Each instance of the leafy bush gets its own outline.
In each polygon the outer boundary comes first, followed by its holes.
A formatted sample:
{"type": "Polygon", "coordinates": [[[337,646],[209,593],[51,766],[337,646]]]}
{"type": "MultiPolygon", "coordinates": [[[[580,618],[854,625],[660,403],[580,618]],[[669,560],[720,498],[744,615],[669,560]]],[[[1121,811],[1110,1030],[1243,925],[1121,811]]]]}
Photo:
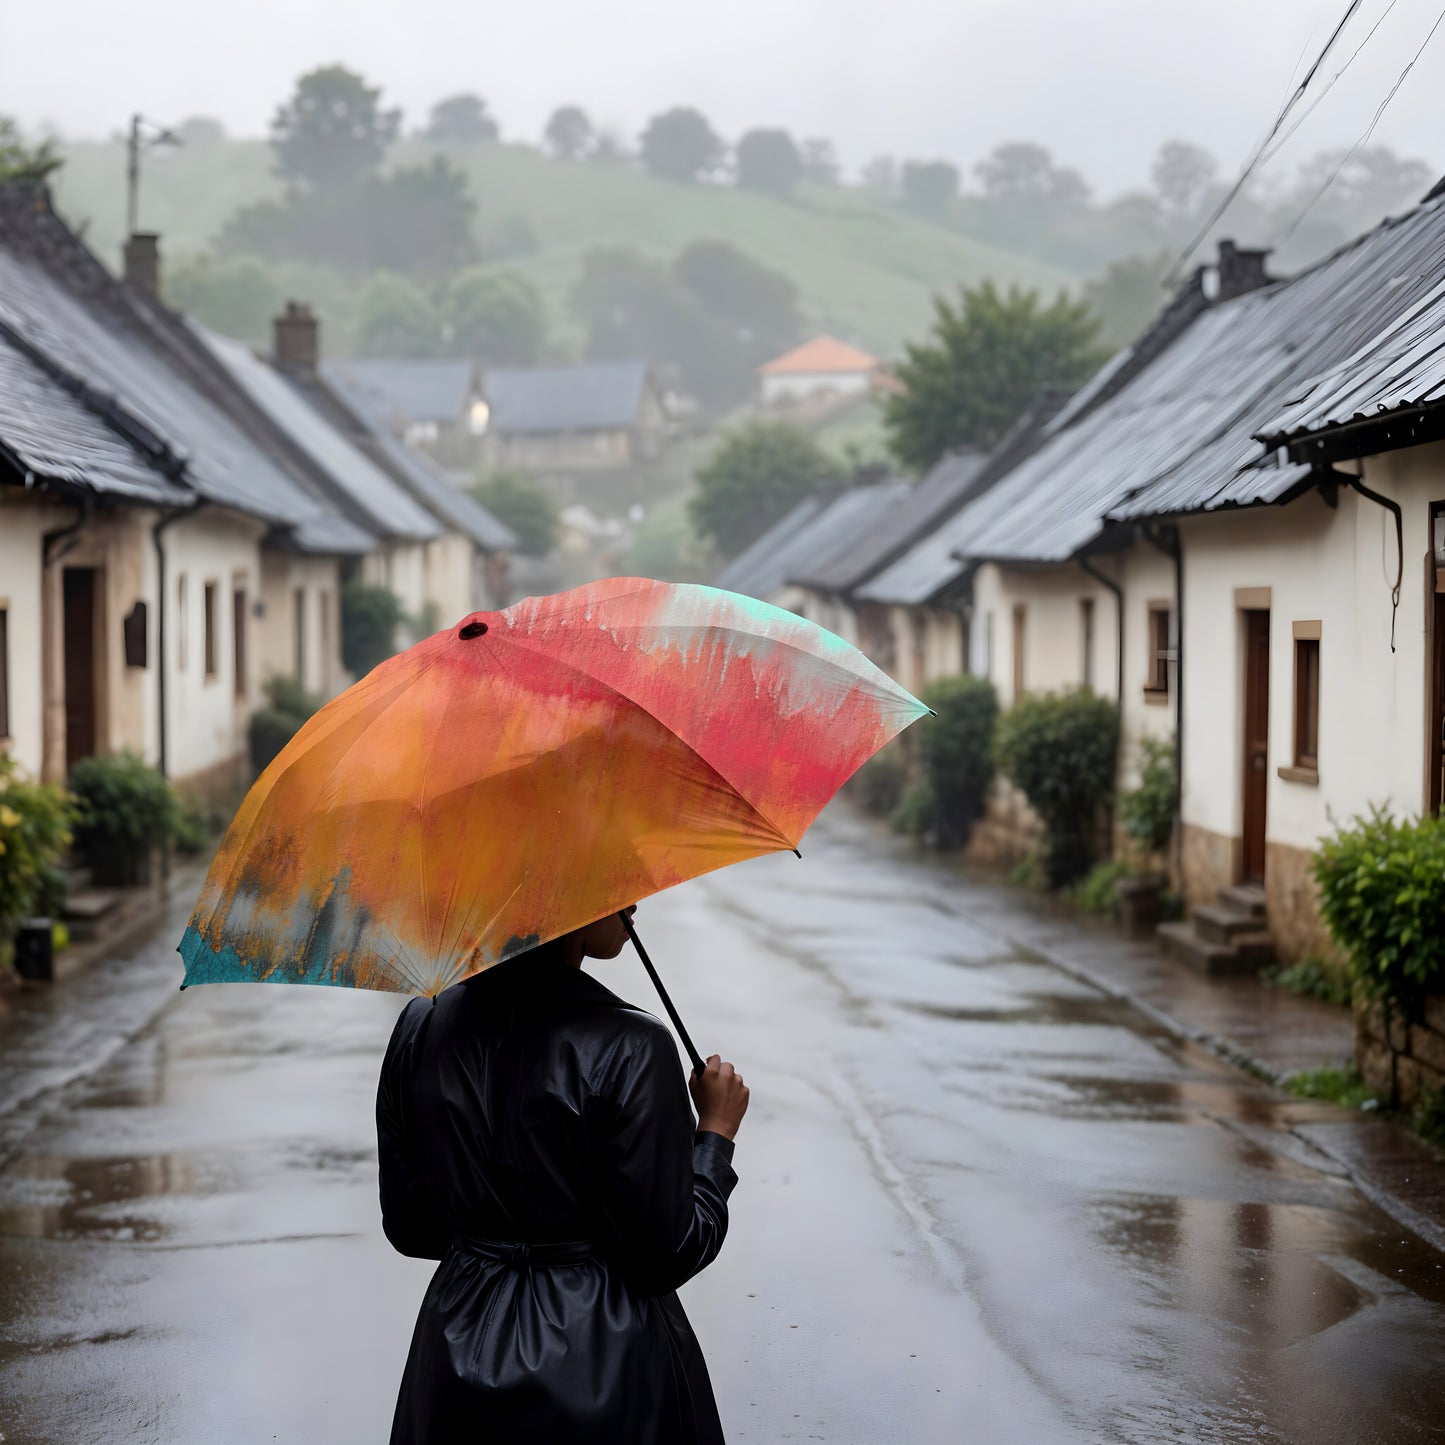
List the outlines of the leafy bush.
{"type": "Polygon", "coordinates": [[[1033,889],[1042,889],[1048,885],[1043,863],[1037,855],[1031,854],[1017,861],[1009,870],[1007,877],[1009,883],[1017,887],[1033,889]]]}
{"type": "Polygon", "coordinates": [[[1291,965],[1271,967],[1262,971],[1261,978],[1266,984],[1300,996],[1315,998],[1339,1006],[1349,1006],[1352,1001],[1352,986],[1349,974],[1327,959],[1305,958],[1291,965]]]}
{"type": "Polygon", "coordinates": [[[876,755],[867,761],[852,779],[852,790],[864,809],[875,816],[888,817],[894,813],[902,798],[905,785],[905,770],[902,757],[896,749],[890,749],[876,755]]]}
{"type": "Polygon", "coordinates": [[[930,832],[937,812],[937,803],[932,786],[926,779],[920,779],[905,788],[890,816],[890,824],[896,832],[922,838],[930,832]]]}
{"type": "Polygon", "coordinates": [[[341,594],[341,641],[343,662],[347,669],[359,678],[396,652],[396,632],[406,617],[400,601],[390,590],[381,586],[354,581],[344,585],[341,594]]]}
{"type": "Polygon", "coordinates": [[[471,496],[514,533],[517,540],[517,551],[526,556],[546,556],[556,544],[559,525],[558,507],[548,492],[536,479],[526,472],[504,469],[489,473],[471,489],[471,496]]]}
{"type": "Polygon", "coordinates": [[[1445,1148],[1445,1090],[1427,1089],[1422,1092],[1411,1117],[1411,1125],[1417,1133],[1438,1147],[1445,1148]]]}
{"type": "Polygon", "coordinates": [[[1024,696],[998,722],[996,749],[1000,767],[1023,792],[1048,829],[1045,869],[1051,888],[1060,888],[1076,880],[1088,870],[1096,851],[1101,813],[1114,792],[1119,723],[1116,705],[1085,691],[1054,695],[1024,696]]]}
{"type": "Polygon", "coordinates": [[[1149,854],[1162,854],[1169,846],[1179,805],[1178,777],[1174,744],[1145,738],[1140,745],[1144,758],[1138,786],[1120,799],[1120,811],[1125,833],[1149,854]]]}
{"type": "Polygon", "coordinates": [[[1369,995],[1415,1013],[1423,993],[1445,986],[1445,863],[1445,816],[1429,816],[1400,823],[1378,806],[1322,842],[1314,867],[1323,918],[1333,940],[1344,951],[1355,979],[1369,995]]]}
{"type": "Polygon", "coordinates": [[[966,842],[974,822],[982,812],[993,770],[993,738],[998,709],[993,687],[984,679],[962,676],[939,680],[924,691],[922,699],[938,716],[925,721],[918,731],[919,762],[934,808],[927,828],[938,847],[957,847],[966,842]]]}
{"type": "Polygon", "coordinates": [[[0,941],[10,938],[20,919],[50,910],[57,902],[55,895],[60,861],[70,844],[75,805],[62,788],[22,780],[13,758],[0,752],[0,941]]]}
{"type": "Polygon", "coordinates": [[[1110,860],[1095,864],[1083,878],[1069,890],[1069,898],[1079,909],[1099,917],[1117,920],[1121,915],[1120,904],[1115,885],[1122,879],[1132,875],[1132,870],[1124,862],[1110,860]]]}
{"type": "Polygon", "coordinates": [[[171,841],[176,832],[179,810],[175,792],[162,774],[133,752],[86,758],[73,768],[68,784],[77,801],[76,842],[98,882],[130,885],[143,880],[151,852],[171,841]]]}
{"type": "Polygon", "coordinates": [[[1295,1097],[1332,1102],[1348,1108],[1375,1109],[1379,1102],[1377,1096],[1366,1086],[1354,1067],[1344,1068],[1323,1068],[1295,1073],[1284,1080],[1284,1089],[1295,1097]]]}
{"type": "Polygon", "coordinates": [[[310,694],[293,678],[278,676],[270,679],[264,686],[268,705],[253,714],[249,727],[249,740],[252,763],[258,772],[263,771],[321,705],[321,699],[310,694]]]}

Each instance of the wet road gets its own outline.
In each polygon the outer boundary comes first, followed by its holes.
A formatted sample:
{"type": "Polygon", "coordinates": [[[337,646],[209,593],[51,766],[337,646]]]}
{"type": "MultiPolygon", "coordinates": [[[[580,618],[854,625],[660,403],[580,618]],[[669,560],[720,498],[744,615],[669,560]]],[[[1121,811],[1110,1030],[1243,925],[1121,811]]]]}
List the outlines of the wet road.
{"type": "MultiPolygon", "coordinates": [[[[753,1086],[753,1106],[739,1140],[732,1232],[719,1262],[683,1293],[710,1362],[730,1440],[763,1442],[1296,1442],[1312,1445],[1445,1440],[1445,1260],[1401,1231],[1283,1126],[1305,1111],[1048,965],[1012,950],[980,926],[988,894],[907,857],[841,809],[813,830],[803,861],[776,857],[700,881],[644,905],[638,921],[700,1043],[735,1058],[753,1086]]],[[[431,1267],[391,1255],[377,1229],[371,1109],[376,1069],[398,1000],[343,991],[223,987],[173,993],[180,969],[166,942],[59,990],[0,1057],[0,1279],[0,1432],[8,1444],[383,1442],[414,1313],[431,1267]]],[[[618,992],[653,1007],[641,969],[628,959],[595,968],[618,992]]]]}

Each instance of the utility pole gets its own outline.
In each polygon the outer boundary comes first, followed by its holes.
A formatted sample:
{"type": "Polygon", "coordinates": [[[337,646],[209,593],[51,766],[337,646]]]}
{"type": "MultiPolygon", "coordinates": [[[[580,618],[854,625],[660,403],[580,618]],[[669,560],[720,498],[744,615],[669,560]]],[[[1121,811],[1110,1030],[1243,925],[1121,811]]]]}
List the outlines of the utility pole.
{"type": "Polygon", "coordinates": [[[171,130],[136,113],[132,115],[127,142],[127,195],[126,238],[136,234],[138,227],[140,164],[142,153],[156,145],[181,145],[181,139],[171,130]]]}

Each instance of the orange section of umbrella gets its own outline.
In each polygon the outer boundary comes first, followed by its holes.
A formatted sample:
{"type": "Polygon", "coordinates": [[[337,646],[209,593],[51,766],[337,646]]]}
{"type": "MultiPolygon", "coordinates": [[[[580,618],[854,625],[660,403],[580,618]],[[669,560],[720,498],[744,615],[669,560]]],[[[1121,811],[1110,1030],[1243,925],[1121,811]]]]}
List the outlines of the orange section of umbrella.
{"type": "Polygon", "coordinates": [[[245,980],[334,984],[425,994],[675,884],[742,859],[794,848],[822,807],[862,762],[926,709],[847,643],[791,613],[714,589],[633,579],[613,579],[491,613],[478,613],[386,662],[315,714],[256,782],[223,841],[181,945],[188,984],[245,980]]]}

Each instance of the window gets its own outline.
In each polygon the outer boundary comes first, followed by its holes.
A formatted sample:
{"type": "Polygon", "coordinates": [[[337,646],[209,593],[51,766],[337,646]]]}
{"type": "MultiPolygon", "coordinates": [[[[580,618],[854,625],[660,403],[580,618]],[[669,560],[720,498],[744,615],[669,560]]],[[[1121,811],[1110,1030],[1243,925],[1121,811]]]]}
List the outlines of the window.
{"type": "Polygon", "coordinates": [[[7,738],[11,737],[8,696],[9,661],[8,654],[8,608],[0,605],[0,738],[7,738]]]}
{"type": "Polygon", "coordinates": [[[242,700],[247,694],[246,661],[246,633],[247,595],[244,588],[238,586],[233,589],[233,664],[234,696],[242,700]]]}
{"type": "Polygon", "coordinates": [[[1095,604],[1093,598],[1082,598],[1079,603],[1081,636],[1081,654],[1080,677],[1083,688],[1092,690],[1094,686],[1095,616],[1095,604]]]}
{"type": "Polygon", "coordinates": [[[1317,621],[1294,623],[1294,767],[1301,772],[1318,775],[1320,672],[1320,625],[1317,621]]]}
{"type": "Polygon", "coordinates": [[[178,671],[182,672],[186,671],[188,660],[188,582],[185,574],[180,574],[177,579],[176,634],[176,666],[178,671]]]}
{"type": "Polygon", "coordinates": [[[217,672],[216,651],[216,602],[217,584],[208,581],[203,588],[203,644],[205,677],[209,680],[214,678],[217,672]]]}
{"type": "Polygon", "coordinates": [[[1171,659],[1170,635],[1171,627],[1171,611],[1168,603],[1150,603],[1148,613],[1148,653],[1146,661],[1146,678],[1144,690],[1147,696],[1160,701],[1166,700],[1169,693],[1169,667],[1171,659]]]}
{"type": "Polygon", "coordinates": [[[1025,604],[1015,604],[1012,613],[1012,634],[1013,654],[1012,658],[1013,678],[1013,698],[1017,699],[1023,695],[1025,688],[1025,643],[1027,610],[1025,604]]]}
{"type": "Polygon", "coordinates": [[[295,674],[297,682],[304,686],[306,678],[305,663],[305,593],[303,588],[295,588],[293,595],[293,622],[295,674]]]}

